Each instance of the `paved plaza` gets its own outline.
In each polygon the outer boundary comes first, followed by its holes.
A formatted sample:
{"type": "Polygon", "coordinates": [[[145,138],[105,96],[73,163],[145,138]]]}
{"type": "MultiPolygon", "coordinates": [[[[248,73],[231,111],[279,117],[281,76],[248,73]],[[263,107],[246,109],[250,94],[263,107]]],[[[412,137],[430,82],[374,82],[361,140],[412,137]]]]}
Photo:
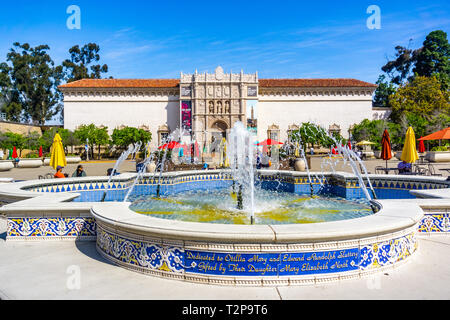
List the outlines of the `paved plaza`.
{"type": "Polygon", "coordinates": [[[94,242],[5,242],[6,222],[0,219],[0,299],[87,299],[107,299],[199,300],[267,300],[350,299],[385,299],[389,300],[406,299],[450,299],[450,288],[448,284],[450,280],[450,236],[423,237],[419,241],[419,250],[407,263],[385,273],[372,277],[317,286],[279,287],[246,287],[214,286],[182,282],[143,275],[116,266],[104,259],[97,253],[94,242]],[[79,271],[80,278],[79,287],[73,288],[72,278],[74,270],[79,271]]]}
{"type": "MultiPolygon", "coordinates": [[[[420,236],[418,251],[408,262],[393,269],[374,276],[323,285],[309,286],[250,287],[215,286],[182,282],[143,275],[115,266],[100,256],[96,249],[95,242],[6,242],[6,220],[0,217],[0,299],[136,299],[181,300],[185,299],[202,300],[208,299],[227,300],[277,300],[342,299],[450,299],[450,267],[450,235],[420,236]],[[79,282],[73,282],[74,271],[79,275],[79,282]]],[[[35,179],[38,175],[53,172],[48,166],[35,169],[16,169],[0,173],[0,178],[13,178],[19,180],[35,179]]],[[[105,175],[107,169],[113,166],[114,162],[92,162],[83,164],[89,176],[105,175]]],[[[385,161],[371,160],[365,162],[369,172],[373,172],[376,166],[385,165],[385,161]]],[[[135,161],[127,161],[120,167],[120,172],[134,172],[135,161]]],[[[315,158],[312,164],[313,170],[320,170],[320,159],[315,158]]],[[[77,165],[69,165],[65,170],[69,173],[73,172],[77,165]]],[[[394,167],[399,161],[392,160],[387,165],[394,167]]],[[[436,165],[443,168],[450,166],[444,163],[436,165]]],[[[340,169],[351,172],[350,167],[340,169]]]]}
{"type": "MultiPolygon", "coordinates": [[[[44,175],[48,173],[54,174],[55,172],[50,166],[44,166],[39,168],[15,168],[5,172],[0,172],[0,178],[12,178],[16,180],[31,180],[38,179],[38,175],[44,175]]],[[[114,166],[115,161],[90,161],[90,162],[81,162],[88,176],[105,176],[108,169],[114,166]]],[[[369,173],[375,173],[375,168],[379,166],[386,167],[386,162],[387,161],[376,159],[363,161],[369,173]]],[[[118,170],[120,173],[131,172],[131,173],[136,172],[136,162],[133,160],[128,160],[121,164],[118,170]]],[[[323,157],[313,157],[311,160],[311,171],[318,172],[322,172],[323,157]]],[[[450,163],[444,162],[433,164],[437,173],[441,174],[445,177],[450,174],[446,171],[442,171],[438,169],[450,168],[450,163]]],[[[349,164],[344,165],[342,161],[340,161],[336,167],[336,171],[340,171],[352,173],[352,170],[349,164]]],[[[79,164],[68,164],[63,171],[71,176],[79,164]]],[[[387,164],[389,168],[396,168],[399,162],[397,159],[391,159],[387,164]]],[[[325,170],[331,171],[331,167],[324,167],[323,169],[325,170]]]]}

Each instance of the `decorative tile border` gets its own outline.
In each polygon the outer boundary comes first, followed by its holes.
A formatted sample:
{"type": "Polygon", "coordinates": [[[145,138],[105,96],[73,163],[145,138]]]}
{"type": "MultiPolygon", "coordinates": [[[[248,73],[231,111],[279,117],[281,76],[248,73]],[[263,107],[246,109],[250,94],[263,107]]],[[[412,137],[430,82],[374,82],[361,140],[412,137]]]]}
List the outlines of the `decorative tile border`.
{"type": "MultiPolygon", "coordinates": [[[[165,245],[141,236],[115,231],[101,224],[98,228],[97,249],[103,257],[125,268],[142,273],[192,282],[225,285],[259,286],[313,284],[356,278],[393,267],[411,257],[417,249],[417,243],[415,227],[405,231],[406,235],[399,237],[392,233],[392,238],[381,242],[375,237],[367,241],[355,241],[366,244],[348,248],[348,241],[344,244],[343,249],[329,250],[319,250],[279,251],[281,245],[276,245],[270,250],[270,245],[264,245],[264,251],[252,252],[242,251],[234,245],[234,250],[228,252],[199,249],[210,247],[205,243],[196,243],[191,241],[185,244],[173,245],[165,245]]],[[[332,247],[340,247],[339,242],[333,243],[332,247]]]]}
{"type": "MultiPolygon", "coordinates": [[[[350,199],[366,198],[360,187],[358,179],[326,175],[312,176],[311,180],[306,176],[299,176],[284,172],[274,173],[259,172],[258,179],[263,187],[267,189],[276,189],[299,194],[310,194],[312,185],[315,194],[332,194],[350,199]]],[[[24,188],[24,190],[35,192],[50,193],[75,192],[83,194],[78,201],[98,201],[102,196],[104,191],[108,190],[108,201],[119,201],[124,198],[126,192],[135,180],[131,179],[127,181],[114,181],[110,183],[106,181],[96,180],[64,183],[59,181],[24,188]],[[90,192],[96,195],[89,195],[90,192]]],[[[400,177],[387,178],[371,177],[371,182],[379,199],[403,199],[416,198],[409,193],[410,190],[431,190],[449,188],[449,183],[445,181],[429,181],[417,179],[400,177]]],[[[231,174],[227,172],[218,172],[210,173],[206,172],[190,173],[174,176],[164,176],[161,180],[161,194],[168,194],[180,192],[187,190],[214,187],[228,187],[232,179],[231,174]]],[[[153,175],[148,175],[141,179],[134,190],[134,194],[138,194],[139,187],[144,188],[146,192],[155,193],[159,178],[153,175]]]]}
{"type": "Polygon", "coordinates": [[[426,213],[424,217],[420,223],[418,227],[418,232],[422,234],[450,233],[450,220],[449,213],[445,212],[437,212],[435,213],[426,213]]]}
{"type": "Polygon", "coordinates": [[[13,218],[9,217],[7,221],[7,241],[40,240],[66,240],[89,241],[96,240],[96,223],[94,217],[59,217],[31,218],[27,217],[23,218],[13,218]]]}

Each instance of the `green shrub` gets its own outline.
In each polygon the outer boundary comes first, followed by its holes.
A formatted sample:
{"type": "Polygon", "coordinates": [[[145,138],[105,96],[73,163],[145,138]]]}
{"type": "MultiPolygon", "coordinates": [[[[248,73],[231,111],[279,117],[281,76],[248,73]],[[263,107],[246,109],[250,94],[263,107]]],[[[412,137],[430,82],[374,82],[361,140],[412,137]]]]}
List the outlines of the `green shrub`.
{"type": "Polygon", "coordinates": [[[444,152],[449,150],[448,146],[438,146],[433,148],[430,150],[433,152],[444,152]]]}

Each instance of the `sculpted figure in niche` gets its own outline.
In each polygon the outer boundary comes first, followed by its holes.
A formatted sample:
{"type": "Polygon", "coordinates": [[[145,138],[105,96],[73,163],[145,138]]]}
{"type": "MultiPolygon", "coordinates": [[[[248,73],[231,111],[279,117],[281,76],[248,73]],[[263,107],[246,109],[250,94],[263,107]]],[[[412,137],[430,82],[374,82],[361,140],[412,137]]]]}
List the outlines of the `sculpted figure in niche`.
{"type": "Polygon", "coordinates": [[[225,101],[225,113],[231,113],[230,104],[230,102],[229,101],[225,101]]]}
{"type": "Polygon", "coordinates": [[[217,103],[217,113],[222,114],[223,112],[223,108],[222,103],[223,102],[219,101],[217,103]]]}
{"type": "Polygon", "coordinates": [[[213,114],[214,112],[214,103],[215,102],[211,101],[209,103],[209,113],[213,114]]]}

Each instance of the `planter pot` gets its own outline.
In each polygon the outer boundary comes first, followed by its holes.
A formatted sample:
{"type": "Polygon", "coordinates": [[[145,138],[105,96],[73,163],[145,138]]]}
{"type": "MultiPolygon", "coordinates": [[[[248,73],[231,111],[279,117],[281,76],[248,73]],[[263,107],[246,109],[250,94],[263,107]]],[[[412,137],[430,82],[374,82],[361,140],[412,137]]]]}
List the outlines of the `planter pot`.
{"type": "Polygon", "coordinates": [[[375,151],[373,152],[375,157],[375,158],[380,159],[381,155],[381,151],[375,151]]]}
{"type": "Polygon", "coordinates": [[[445,151],[447,152],[428,152],[426,155],[425,159],[431,162],[450,162],[450,151],[445,151]]]}
{"type": "MultiPolygon", "coordinates": [[[[82,161],[81,157],[66,157],[67,164],[77,164],[81,162],[82,161]]],[[[44,161],[44,166],[49,166],[51,158],[45,158],[44,161]]]]}
{"type": "Polygon", "coordinates": [[[0,171],[8,171],[14,168],[14,165],[12,161],[0,161],[0,171]]]}
{"type": "Polygon", "coordinates": [[[156,169],[156,164],[152,162],[153,163],[149,163],[146,168],[146,172],[149,173],[154,173],[156,169]]]}
{"type": "Polygon", "coordinates": [[[296,159],[294,165],[295,171],[299,171],[302,172],[306,171],[306,164],[304,160],[302,159],[296,159]]]}
{"type": "Polygon", "coordinates": [[[363,151],[363,155],[366,159],[370,159],[374,158],[374,152],[372,151],[363,151]]]}
{"type": "Polygon", "coordinates": [[[77,157],[66,157],[67,164],[77,164],[81,162],[82,161],[81,157],[75,156],[77,157]]]}
{"type": "Polygon", "coordinates": [[[401,158],[402,152],[395,152],[395,158],[399,160],[401,160],[401,158]]]}
{"type": "Polygon", "coordinates": [[[42,166],[42,164],[43,164],[41,159],[20,159],[20,160],[18,164],[18,168],[38,168],[42,166]]]}

